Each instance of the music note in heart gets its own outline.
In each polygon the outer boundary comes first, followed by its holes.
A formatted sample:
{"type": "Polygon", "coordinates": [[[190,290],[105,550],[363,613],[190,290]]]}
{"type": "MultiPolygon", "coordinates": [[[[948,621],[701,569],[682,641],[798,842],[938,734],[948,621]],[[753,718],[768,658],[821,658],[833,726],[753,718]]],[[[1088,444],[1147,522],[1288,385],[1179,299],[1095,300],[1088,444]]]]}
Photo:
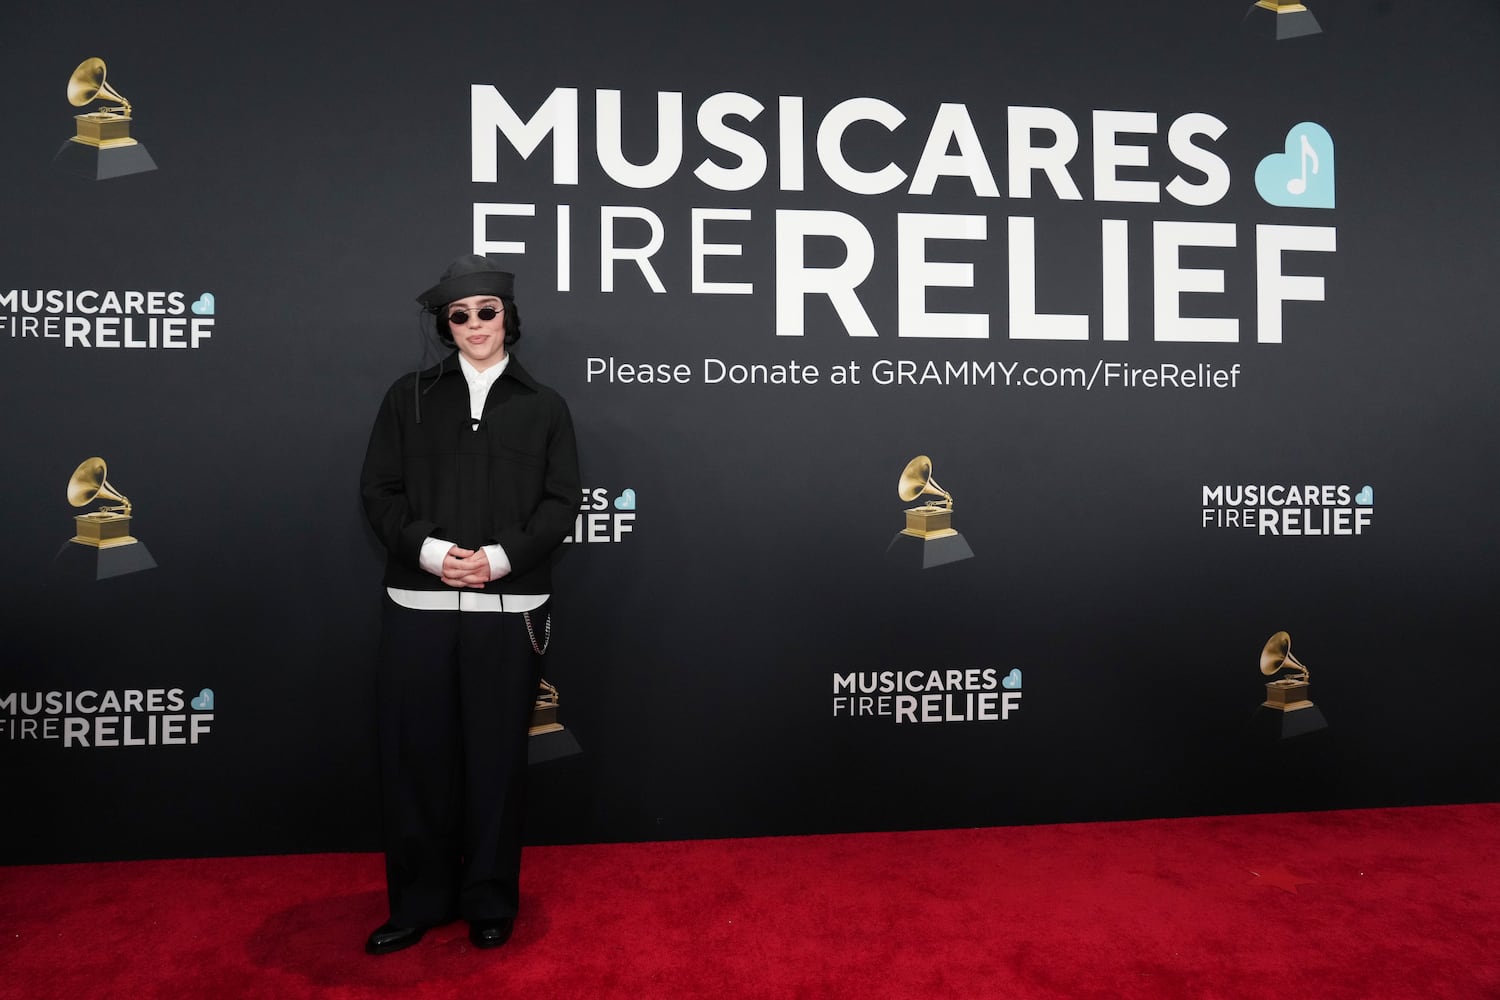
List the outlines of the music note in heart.
{"type": "Polygon", "coordinates": [[[1308,165],[1311,160],[1313,174],[1318,174],[1320,167],[1319,159],[1306,134],[1302,133],[1299,137],[1300,143],[1301,175],[1287,180],[1286,187],[1288,193],[1299,196],[1305,193],[1307,189],[1308,165]]]}
{"type": "Polygon", "coordinates": [[[1300,209],[1331,209],[1335,207],[1336,165],[1335,147],[1332,138],[1324,127],[1316,122],[1302,121],[1287,129],[1282,149],[1262,158],[1254,171],[1255,190],[1267,204],[1300,209]]]}

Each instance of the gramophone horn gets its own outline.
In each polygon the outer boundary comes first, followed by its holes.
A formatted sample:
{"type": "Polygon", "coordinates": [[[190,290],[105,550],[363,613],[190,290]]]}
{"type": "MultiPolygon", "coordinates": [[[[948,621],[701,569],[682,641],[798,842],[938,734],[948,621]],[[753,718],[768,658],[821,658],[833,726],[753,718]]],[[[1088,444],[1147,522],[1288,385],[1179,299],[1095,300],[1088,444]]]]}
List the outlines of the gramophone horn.
{"type": "Polygon", "coordinates": [[[1290,636],[1286,631],[1278,631],[1265,643],[1260,659],[1260,671],[1267,676],[1274,674],[1285,667],[1299,671],[1303,680],[1307,679],[1309,675],[1308,669],[1290,653],[1290,636]]]}
{"type": "Polygon", "coordinates": [[[116,491],[106,480],[107,467],[105,461],[99,457],[91,457],[80,464],[68,482],[67,492],[68,502],[75,507],[81,507],[98,498],[118,501],[124,505],[124,512],[128,514],[131,508],[130,501],[122,494],[116,491]]]}
{"type": "Polygon", "coordinates": [[[911,501],[924,494],[942,496],[951,506],[952,500],[951,495],[940,487],[932,478],[932,462],[928,456],[919,455],[908,463],[901,475],[898,485],[898,494],[903,501],[911,501]]]}
{"type": "Polygon", "coordinates": [[[98,98],[115,102],[120,105],[119,112],[129,116],[131,105],[126,99],[105,82],[106,68],[104,61],[98,58],[90,58],[82,62],[72,74],[68,83],[68,100],[72,105],[81,107],[98,98]]]}

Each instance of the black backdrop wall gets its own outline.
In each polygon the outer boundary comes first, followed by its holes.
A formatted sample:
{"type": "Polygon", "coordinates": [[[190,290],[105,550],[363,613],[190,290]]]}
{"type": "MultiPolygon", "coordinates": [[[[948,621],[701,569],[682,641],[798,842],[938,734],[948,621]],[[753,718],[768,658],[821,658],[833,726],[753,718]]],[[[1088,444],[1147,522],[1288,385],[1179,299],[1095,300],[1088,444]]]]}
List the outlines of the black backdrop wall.
{"type": "Polygon", "coordinates": [[[1493,799],[1498,793],[1492,625],[1497,594],[1496,347],[1500,9],[1479,0],[1432,5],[1328,0],[1313,5],[1322,33],[1276,42],[1250,31],[1242,2],[836,5],[320,4],[262,14],[216,5],[29,4],[0,15],[6,121],[0,347],[5,353],[0,744],[5,862],[375,847],[372,676],[381,556],[360,515],[355,483],[370,420],[385,386],[423,359],[413,298],[458,253],[495,251],[517,271],[526,366],[569,398],[579,430],[587,494],[561,566],[551,678],[584,753],[534,768],[532,840],[648,839],[1075,820],[1493,799]],[[75,128],[63,84],[82,59],[101,56],[157,169],[99,182],[67,173],[53,156],[75,128]],[[82,580],[65,484],[87,457],[103,457],[156,568],[82,580]],[[904,516],[896,480],[913,456],[928,455],[974,557],[923,571],[886,556],[904,516]],[[1262,644],[1288,630],[1327,728],[1284,741],[1257,729],[1262,644]]]}

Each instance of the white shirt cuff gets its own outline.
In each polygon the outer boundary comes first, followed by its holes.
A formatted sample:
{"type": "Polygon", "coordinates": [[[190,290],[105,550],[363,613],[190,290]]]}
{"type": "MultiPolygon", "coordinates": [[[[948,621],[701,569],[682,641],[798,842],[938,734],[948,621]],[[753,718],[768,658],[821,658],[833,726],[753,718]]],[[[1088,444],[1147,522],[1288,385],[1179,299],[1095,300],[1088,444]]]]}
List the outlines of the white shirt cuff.
{"type": "Polygon", "coordinates": [[[433,575],[441,577],[443,560],[454,543],[429,536],[424,542],[419,553],[419,564],[421,569],[433,575]]]}
{"type": "Polygon", "coordinates": [[[483,546],[482,550],[486,555],[490,568],[490,580],[500,579],[511,572],[512,566],[501,545],[499,543],[483,546]]]}

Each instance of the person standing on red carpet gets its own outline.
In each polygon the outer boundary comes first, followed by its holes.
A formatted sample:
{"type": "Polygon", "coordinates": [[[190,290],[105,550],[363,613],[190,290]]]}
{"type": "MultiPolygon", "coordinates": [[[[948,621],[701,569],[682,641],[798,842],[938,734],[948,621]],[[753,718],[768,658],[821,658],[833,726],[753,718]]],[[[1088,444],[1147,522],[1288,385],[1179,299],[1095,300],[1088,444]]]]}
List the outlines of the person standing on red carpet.
{"type": "Polygon", "coordinates": [[[418,297],[450,354],[431,368],[400,379],[387,391],[374,424],[361,475],[361,494],[368,521],[387,550],[377,696],[389,919],[367,937],[366,952],[383,955],[417,944],[427,929],[464,918],[477,948],[500,947],[510,938],[518,908],[522,818],[529,721],[551,632],[551,560],[572,528],[581,490],[572,420],[562,396],[533,379],[509,349],[522,335],[512,276],[481,255],[454,259],[436,284],[418,297]]]}

